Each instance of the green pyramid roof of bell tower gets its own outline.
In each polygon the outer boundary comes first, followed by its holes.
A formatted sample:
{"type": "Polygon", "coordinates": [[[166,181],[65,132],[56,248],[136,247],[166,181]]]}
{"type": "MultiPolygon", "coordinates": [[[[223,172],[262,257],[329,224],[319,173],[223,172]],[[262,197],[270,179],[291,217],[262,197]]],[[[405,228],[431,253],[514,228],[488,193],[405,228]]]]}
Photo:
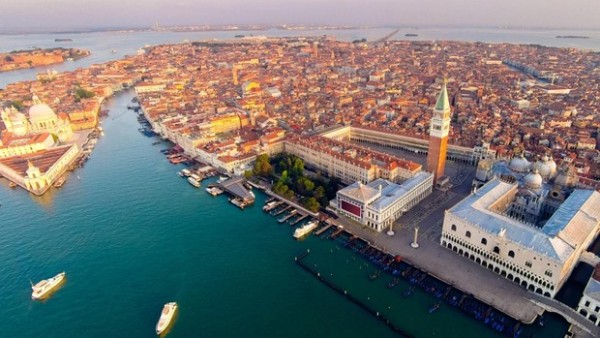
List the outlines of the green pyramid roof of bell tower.
{"type": "Polygon", "coordinates": [[[438,111],[445,111],[450,109],[450,107],[447,90],[446,85],[446,81],[444,81],[441,91],[437,99],[437,102],[435,108],[438,111]]]}

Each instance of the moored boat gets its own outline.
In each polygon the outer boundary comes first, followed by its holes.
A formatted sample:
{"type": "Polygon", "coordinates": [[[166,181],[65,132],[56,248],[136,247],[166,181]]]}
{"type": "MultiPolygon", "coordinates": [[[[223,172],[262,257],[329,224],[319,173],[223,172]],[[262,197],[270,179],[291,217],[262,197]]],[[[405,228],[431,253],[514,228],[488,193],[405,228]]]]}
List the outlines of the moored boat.
{"type": "Polygon", "coordinates": [[[209,187],[205,189],[207,192],[213,196],[215,196],[219,195],[223,193],[223,190],[219,189],[220,188],[216,187],[212,186],[214,187],[209,187]]]}
{"type": "Polygon", "coordinates": [[[167,329],[170,325],[177,309],[177,302],[170,302],[165,304],[163,308],[159,319],[156,326],[156,333],[159,335],[167,329]]]}
{"type": "Polygon", "coordinates": [[[440,302],[437,302],[435,303],[430,307],[428,311],[430,314],[436,311],[440,306],[440,302]]]}
{"type": "Polygon", "coordinates": [[[54,186],[55,188],[59,188],[63,186],[66,180],[67,179],[63,176],[62,176],[58,178],[56,182],[55,180],[54,186]]]}
{"type": "Polygon", "coordinates": [[[40,281],[34,285],[31,282],[33,291],[32,294],[32,299],[36,300],[39,299],[43,299],[49,296],[53,290],[55,290],[63,281],[65,277],[66,273],[64,271],[51,278],[40,281]]]}
{"type": "Polygon", "coordinates": [[[317,221],[312,221],[308,223],[299,228],[296,229],[294,233],[294,238],[298,239],[308,234],[315,229],[318,225],[317,221]]]}
{"type": "Polygon", "coordinates": [[[188,177],[188,179],[187,179],[189,183],[195,187],[199,188],[201,185],[200,181],[197,180],[193,177],[188,177]]]}

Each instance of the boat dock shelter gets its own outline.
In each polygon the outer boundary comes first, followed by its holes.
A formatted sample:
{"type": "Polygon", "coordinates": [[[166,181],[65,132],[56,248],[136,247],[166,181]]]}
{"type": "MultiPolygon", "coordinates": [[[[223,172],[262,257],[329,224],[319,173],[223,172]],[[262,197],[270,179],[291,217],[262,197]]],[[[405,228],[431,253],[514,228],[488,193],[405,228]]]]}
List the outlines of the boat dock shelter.
{"type": "Polygon", "coordinates": [[[245,178],[239,176],[235,176],[227,180],[218,184],[221,189],[235,197],[242,199],[243,202],[247,204],[251,204],[255,201],[255,196],[244,186],[245,178]]]}

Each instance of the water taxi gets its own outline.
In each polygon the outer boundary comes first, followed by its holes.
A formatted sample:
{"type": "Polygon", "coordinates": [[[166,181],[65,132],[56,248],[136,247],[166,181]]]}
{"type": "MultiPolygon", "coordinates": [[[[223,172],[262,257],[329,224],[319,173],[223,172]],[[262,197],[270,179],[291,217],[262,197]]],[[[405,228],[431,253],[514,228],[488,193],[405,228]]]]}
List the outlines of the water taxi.
{"type": "Polygon", "coordinates": [[[188,179],[187,179],[189,183],[195,187],[199,188],[201,186],[201,182],[197,180],[193,177],[188,177],[188,179]]]}
{"type": "Polygon", "coordinates": [[[224,191],[217,187],[209,187],[205,189],[207,192],[213,196],[216,196],[222,194],[223,192],[224,191]]]}
{"type": "Polygon", "coordinates": [[[31,283],[33,292],[32,293],[32,299],[35,300],[39,299],[43,299],[50,295],[50,293],[54,290],[61,284],[65,277],[65,272],[62,272],[51,278],[40,281],[36,284],[31,283]]]}
{"type": "Polygon", "coordinates": [[[170,302],[165,304],[163,308],[159,319],[156,326],[156,332],[158,336],[167,329],[171,323],[172,320],[177,309],[177,302],[170,302]]]}
{"type": "Polygon", "coordinates": [[[66,180],[67,179],[63,176],[60,176],[55,182],[53,186],[56,188],[59,188],[63,186],[66,180]]]}
{"type": "Polygon", "coordinates": [[[293,233],[294,238],[298,239],[308,234],[315,229],[318,225],[317,221],[312,221],[295,230],[294,235],[293,233]]]}

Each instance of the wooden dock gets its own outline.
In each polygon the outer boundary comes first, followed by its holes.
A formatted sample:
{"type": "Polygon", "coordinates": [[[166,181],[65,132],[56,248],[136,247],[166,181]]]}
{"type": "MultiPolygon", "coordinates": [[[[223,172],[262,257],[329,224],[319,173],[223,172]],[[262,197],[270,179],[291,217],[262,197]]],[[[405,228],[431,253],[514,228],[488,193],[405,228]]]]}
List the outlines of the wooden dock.
{"type": "Polygon", "coordinates": [[[288,206],[278,211],[273,214],[275,216],[279,215],[291,208],[293,207],[290,205],[288,205],[288,206]]]}
{"type": "Polygon", "coordinates": [[[300,222],[308,217],[310,215],[302,215],[301,213],[301,217],[291,222],[290,223],[291,227],[292,226],[300,222]]]}
{"type": "Polygon", "coordinates": [[[289,215],[285,216],[277,221],[280,223],[284,223],[289,219],[297,214],[297,212],[295,209],[291,211],[289,215]]]}
{"type": "Polygon", "coordinates": [[[331,224],[328,224],[324,227],[323,227],[317,231],[315,233],[316,236],[319,236],[333,226],[335,225],[331,224]]]}
{"type": "Polygon", "coordinates": [[[336,237],[345,230],[342,228],[338,228],[331,236],[331,238],[335,238],[336,237]]]}

